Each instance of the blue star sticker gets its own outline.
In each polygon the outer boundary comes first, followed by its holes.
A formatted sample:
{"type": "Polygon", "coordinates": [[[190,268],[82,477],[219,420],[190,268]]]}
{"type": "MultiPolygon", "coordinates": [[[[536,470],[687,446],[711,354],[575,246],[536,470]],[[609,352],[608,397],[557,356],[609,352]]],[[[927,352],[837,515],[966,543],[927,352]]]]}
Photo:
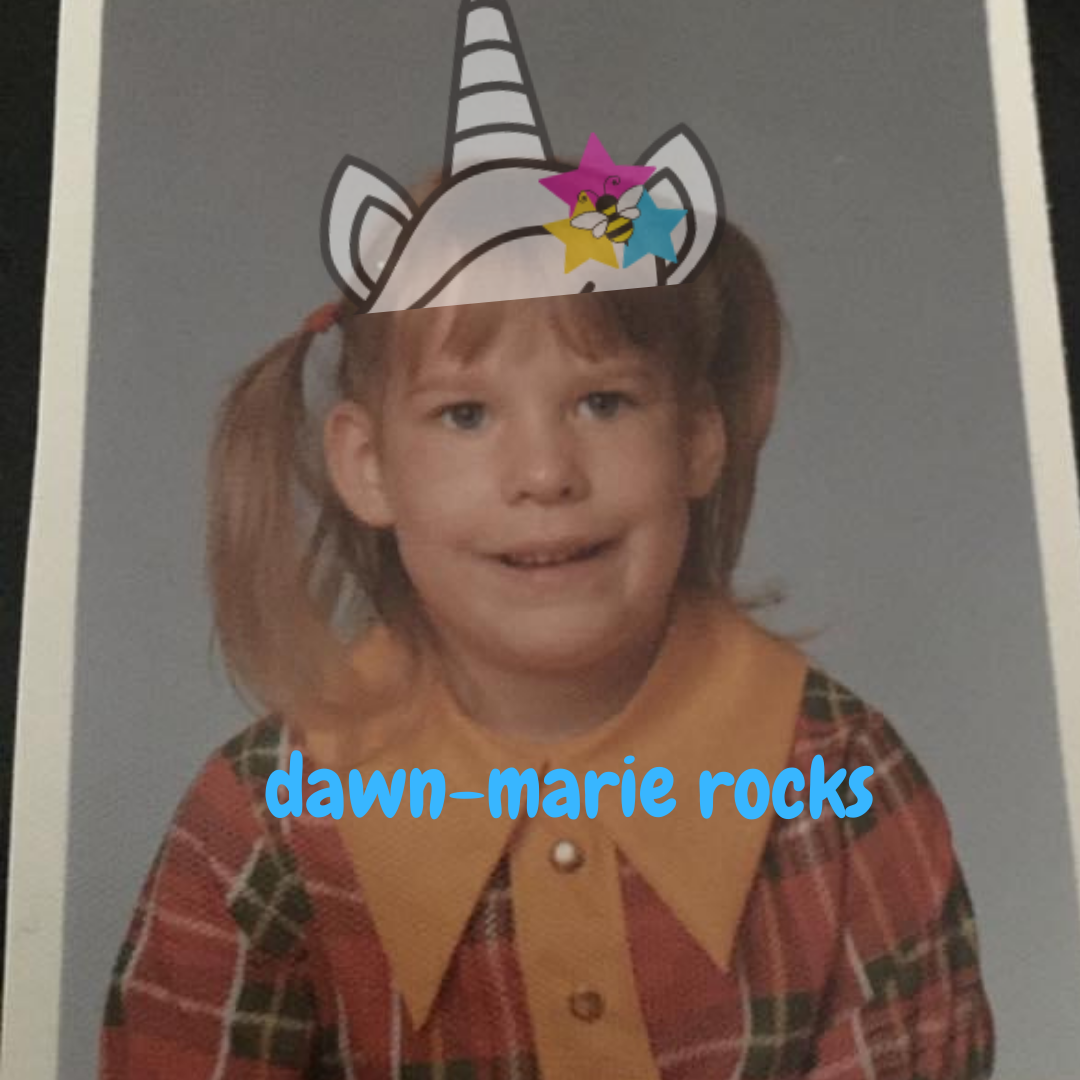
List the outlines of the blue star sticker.
{"type": "Polygon", "coordinates": [[[677,258],[670,233],[685,215],[687,210],[663,209],[657,206],[647,190],[642,195],[637,205],[641,215],[634,221],[634,232],[625,246],[623,268],[630,266],[645,254],[652,254],[671,262],[676,262],[677,258]]]}

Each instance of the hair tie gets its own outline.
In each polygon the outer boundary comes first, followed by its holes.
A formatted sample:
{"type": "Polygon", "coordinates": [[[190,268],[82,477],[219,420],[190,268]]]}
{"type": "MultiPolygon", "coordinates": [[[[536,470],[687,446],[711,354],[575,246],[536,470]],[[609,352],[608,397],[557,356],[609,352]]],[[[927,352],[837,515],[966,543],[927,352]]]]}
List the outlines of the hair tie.
{"type": "Polygon", "coordinates": [[[320,334],[327,332],[341,321],[343,311],[341,302],[335,301],[324,305],[309,314],[303,322],[303,331],[307,333],[320,334]]]}

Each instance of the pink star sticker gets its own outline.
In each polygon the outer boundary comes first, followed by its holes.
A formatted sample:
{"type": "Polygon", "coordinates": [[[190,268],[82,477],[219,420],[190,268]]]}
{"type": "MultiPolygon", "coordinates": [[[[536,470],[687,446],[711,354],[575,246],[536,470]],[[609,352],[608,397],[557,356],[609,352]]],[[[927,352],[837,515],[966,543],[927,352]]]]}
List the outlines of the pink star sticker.
{"type": "Polygon", "coordinates": [[[578,169],[538,181],[568,205],[572,212],[575,208],[579,194],[583,191],[589,191],[594,201],[604,194],[611,194],[617,198],[631,188],[645,182],[655,170],[654,166],[616,166],[596,135],[591,133],[578,169]]]}

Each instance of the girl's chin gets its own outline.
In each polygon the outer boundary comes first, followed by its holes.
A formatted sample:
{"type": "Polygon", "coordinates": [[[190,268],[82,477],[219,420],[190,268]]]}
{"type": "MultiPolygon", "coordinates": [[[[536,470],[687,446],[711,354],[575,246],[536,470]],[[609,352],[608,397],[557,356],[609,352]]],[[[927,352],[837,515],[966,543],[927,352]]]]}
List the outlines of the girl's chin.
{"type": "Polygon", "coordinates": [[[593,618],[570,622],[565,619],[553,620],[547,625],[544,620],[524,618],[502,628],[497,637],[492,640],[493,651],[501,655],[509,666],[541,676],[546,674],[565,677],[579,672],[584,678],[601,666],[618,660],[619,655],[626,651],[629,641],[640,640],[641,634],[627,634],[629,624],[626,618],[593,618]]]}
{"type": "Polygon", "coordinates": [[[662,634],[668,607],[660,598],[643,597],[635,604],[625,596],[577,597],[568,602],[543,606],[522,604],[506,608],[494,605],[476,613],[476,618],[465,622],[460,619],[461,607],[447,609],[442,620],[431,617],[437,632],[455,653],[470,654],[484,665],[522,676],[544,678],[594,677],[610,666],[626,663],[632,666],[640,655],[648,652],[662,634]]]}

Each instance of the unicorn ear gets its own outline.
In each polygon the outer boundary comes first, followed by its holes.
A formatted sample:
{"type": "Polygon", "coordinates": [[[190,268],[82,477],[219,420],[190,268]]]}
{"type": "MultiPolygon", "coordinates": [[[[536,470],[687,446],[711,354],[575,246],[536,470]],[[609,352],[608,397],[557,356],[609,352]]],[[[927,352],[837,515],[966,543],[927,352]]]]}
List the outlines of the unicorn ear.
{"type": "Polygon", "coordinates": [[[664,284],[677,284],[692,281],[722,234],[725,210],[723,195],[718,172],[703,144],[688,126],[680,124],[665,134],[643,153],[636,164],[654,166],[656,170],[644,185],[659,207],[686,210],[687,214],[671,233],[677,256],[677,263],[661,263],[661,279],[664,284]]]}
{"type": "Polygon", "coordinates": [[[323,206],[320,235],[323,260],[338,286],[363,307],[369,302],[380,279],[388,270],[396,244],[404,228],[417,212],[417,206],[407,191],[379,169],[357,158],[346,156],[340,162],[328,187],[323,206]]]}

